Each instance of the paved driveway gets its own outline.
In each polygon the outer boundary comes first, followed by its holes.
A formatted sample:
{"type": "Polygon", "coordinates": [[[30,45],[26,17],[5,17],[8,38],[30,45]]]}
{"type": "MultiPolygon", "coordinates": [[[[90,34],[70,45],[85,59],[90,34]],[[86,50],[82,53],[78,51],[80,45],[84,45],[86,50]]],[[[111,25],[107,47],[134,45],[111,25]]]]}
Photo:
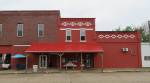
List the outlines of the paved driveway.
{"type": "Polygon", "coordinates": [[[150,83],[150,72],[119,72],[115,73],[57,73],[41,74],[1,74],[0,77],[0,83],[150,83]]]}

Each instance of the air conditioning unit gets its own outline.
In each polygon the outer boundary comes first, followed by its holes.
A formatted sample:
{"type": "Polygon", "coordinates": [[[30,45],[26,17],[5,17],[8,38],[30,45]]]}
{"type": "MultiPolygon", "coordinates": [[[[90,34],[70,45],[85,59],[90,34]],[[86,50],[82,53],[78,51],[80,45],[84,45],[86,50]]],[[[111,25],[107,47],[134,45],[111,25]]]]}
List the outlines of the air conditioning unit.
{"type": "Polygon", "coordinates": [[[128,52],[128,48],[122,48],[123,53],[124,52],[128,52]]]}

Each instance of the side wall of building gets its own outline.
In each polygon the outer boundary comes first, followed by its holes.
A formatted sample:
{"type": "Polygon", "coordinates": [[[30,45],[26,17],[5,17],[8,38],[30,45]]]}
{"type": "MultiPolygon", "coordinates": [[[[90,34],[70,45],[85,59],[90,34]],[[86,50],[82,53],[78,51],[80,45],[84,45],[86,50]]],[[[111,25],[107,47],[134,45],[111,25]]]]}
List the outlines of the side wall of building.
{"type": "Polygon", "coordinates": [[[141,54],[142,58],[141,56],[142,60],[142,67],[150,67],[150,44],[148,43],[142,43],[141,46],[141,54]]]}
{"type": "Polygon", "coordinates": [[[97,32],[98,42],[102,47],[104,51],[103,62],[103,67],[106,68],[137,68],[141,67],[141,61],[140,44],[140,34],[137,32],[97,32]]]}

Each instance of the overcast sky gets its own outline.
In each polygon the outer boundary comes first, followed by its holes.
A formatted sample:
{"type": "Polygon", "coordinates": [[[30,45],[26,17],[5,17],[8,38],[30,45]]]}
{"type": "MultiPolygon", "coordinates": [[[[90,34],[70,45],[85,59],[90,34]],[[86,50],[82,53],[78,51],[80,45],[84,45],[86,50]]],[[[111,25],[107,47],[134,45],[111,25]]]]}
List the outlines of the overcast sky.
{"type": "Polygon", "coordinates": [[[0,8],[1,12],[3,10],[60,10],[61,14],[61,17],[92,17],[96,18],[96,30],[102,31],[111,30],[119,27],[124,27],[128,25],[136,26],[140,25],[145,22],[145,21],[150,20],[150,0],[0,0],[0,8]]]}

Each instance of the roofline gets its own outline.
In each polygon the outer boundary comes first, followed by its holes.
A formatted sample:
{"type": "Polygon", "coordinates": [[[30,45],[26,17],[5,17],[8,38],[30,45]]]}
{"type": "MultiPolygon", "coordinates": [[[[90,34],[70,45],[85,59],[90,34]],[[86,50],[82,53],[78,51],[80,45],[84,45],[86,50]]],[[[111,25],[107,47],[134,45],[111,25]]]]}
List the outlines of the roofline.
{"type": "Polygon", "coordinates": [[[68,17],[64,18],[60,18],[63,19],[84,19],[82,18],[87,19],[97,19],[95,18],[91,17],[93,18],[87,17],[83,18],[85,17],[81,18],[83,17],[79,18],[81,17],[77,18],[75,17],[71,18],[68,17]]]}
{"type": "Polygon", "coordinates": [[[60,15],[60,11],[58,10],[7,10],[3,11],[5,10],[0,10],[0,15],[32,15],[30,14],[38,15],[42,15],[43,14],[48,15],[52,15],[52,14],[56,15],[60,15]]]}
{"type": "Polygon", "coordinates": [[[138,31],[95,31],[98,32],[140,32],[138,31]]]}
{"type": "Polygon", "coordinates": [[[60,12],[60,10],[0,10],[0,12],[35,12],[33,11],[39,12],[43,12],[41,11],[48,12],[52,11],[55,12],[60,12]]]}
{"type": "Polygon", "coordinates": [[[95,20],[97,18],[86,18],[82,17],[84,18],[80,17],[82,18],[61,18],[61,20],[95,20]]]}

